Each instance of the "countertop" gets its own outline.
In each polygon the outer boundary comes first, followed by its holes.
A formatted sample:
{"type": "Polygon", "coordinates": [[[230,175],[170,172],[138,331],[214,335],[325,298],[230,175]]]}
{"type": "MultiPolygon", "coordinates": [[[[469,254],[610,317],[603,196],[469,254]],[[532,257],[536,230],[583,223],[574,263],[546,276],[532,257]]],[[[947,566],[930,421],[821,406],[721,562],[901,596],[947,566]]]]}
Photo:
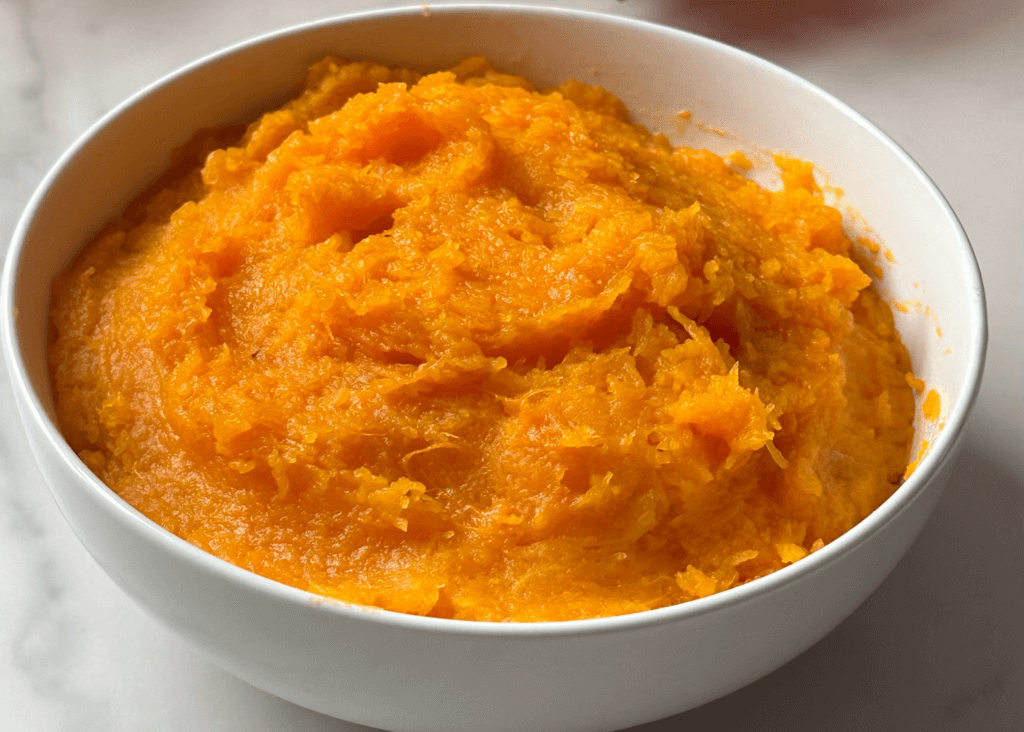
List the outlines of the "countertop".
{"type": "MultiPolygon", "coordinates": [[[[673,730],[929,730],[1024,730],[1024,340],[1024,4],[1016,0],[941,0],[802,2],[662,0],[593,0],[549,3],[580,7],[666,23],[732,43],[781,64],[838,96],[884,129],[916,159],[948,198],[974,245],[986,285],[991,334],[985,381],[953,480],[919,539],[883,586],[835,631],[791,663],[736,693],[679,716],[637,728],[650,732],[673,730]]],[[[61,517],[29,453],[5,372],[0,375],[0,730],[35,732],[63,730],[347,731],[365,728],[312,713],[250,687],[217,668],[140,611],[92,561],[61,517]]],[[[32,190],[61,153],[94,121],[137,89],[196,57],[265,31],[355,10],[404,4],[387,0],[244,0],[0,0],[0,254],[32,190]]]]}

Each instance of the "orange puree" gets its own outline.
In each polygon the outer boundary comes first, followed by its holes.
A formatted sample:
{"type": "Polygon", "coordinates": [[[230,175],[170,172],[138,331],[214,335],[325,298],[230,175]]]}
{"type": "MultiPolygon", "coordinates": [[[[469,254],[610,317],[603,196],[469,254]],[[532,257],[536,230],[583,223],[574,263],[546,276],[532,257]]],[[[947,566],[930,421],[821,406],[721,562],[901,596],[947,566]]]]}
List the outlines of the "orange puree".
{"type": "Polygon", "coordinates": [[[681,148],[631,122],[622,103],[605,91],[573,81],[539,93],[527,80],[499,73],[478,57],[431,76],[331,58],[312,67],[300,97],[242,130],[212,132],[196,144],[196,165],[181,164],[93,241],[54,286],[52,373],[61,428],[84,462],[126,501],[169,530],[218,557],[273,579],[337,599],[409,613],[480,620],[557,620],[630,613],[710,595],[787,566],[851,528],[889,496],[903,479],[913,436],[912,368],[888,308],[852,259],[839,212],[825,205],[807,163],[778,157],[785,189],[768,192],[711,152],[681,148]]]}

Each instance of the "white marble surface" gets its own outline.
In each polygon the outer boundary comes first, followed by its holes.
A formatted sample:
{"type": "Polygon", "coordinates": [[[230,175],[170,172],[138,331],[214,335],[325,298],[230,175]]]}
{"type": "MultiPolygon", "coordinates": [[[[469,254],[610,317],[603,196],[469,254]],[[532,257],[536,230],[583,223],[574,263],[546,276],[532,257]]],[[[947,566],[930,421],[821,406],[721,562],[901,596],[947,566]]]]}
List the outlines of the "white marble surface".
{"type": "MultiPolygon", "coordinates": [[[[874,0],[821,3],[652,0],[557,2],[679,25],[752,50],[814,81],[875,121],[914,156],[947,196],[975,246],[988,292],[991,340],[986,378],[957,475],[916,545],[880,590],[828,638],[783,668],[741,691],[688,713],[640,728],[646,730],[1024,730],[1024,460],[1022,394],[1024,375],[1024,5],[1017,0],[909,0],[896,4],[874,0]]],[[[61,730],[354,730],[358,727],[318,715],[257,691],[214,667],[138,610],[92,562],[62,519],[28,453],[5,374],[0,377],[0,730],[47,732],[61,730]]],[[[384,0],[148,0],[0,0],[0,253],[31,191],[60,153],[94,120],[139,87],[199,55],[264,31],[351,10],[401,4],[384,0]]]]}

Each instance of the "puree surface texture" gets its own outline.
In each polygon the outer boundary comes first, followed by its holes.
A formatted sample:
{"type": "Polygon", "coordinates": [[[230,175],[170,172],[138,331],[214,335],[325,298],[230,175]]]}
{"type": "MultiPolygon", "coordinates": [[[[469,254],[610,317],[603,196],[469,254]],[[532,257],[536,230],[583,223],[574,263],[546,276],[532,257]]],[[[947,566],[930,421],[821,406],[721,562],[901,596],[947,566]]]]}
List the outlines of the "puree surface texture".
{"type": "Polygon", "coordinates": [[[777,570],[841,535],[889,497],[904,476],[913,437],[912,369],[889,310],[855,260],[838,211],[826,205],[808,163],[779,157],[784,189],[767,191],[743,176],[746,159],[681,148],[631,122],[623,104],[604,90],[572,81],[544,92],[473,57],[446,72],[427,75],[330,57],[311,68],[300,96],[247,127],[201,133],[168,174],[96,238],[54,284],[51,367],[60,424],[71,445],[105,483],[155,522],[218,557],[270,578],[333,598],[408,613],[492,621],[562,620],[630,613],[706,596],[777,570]]]}

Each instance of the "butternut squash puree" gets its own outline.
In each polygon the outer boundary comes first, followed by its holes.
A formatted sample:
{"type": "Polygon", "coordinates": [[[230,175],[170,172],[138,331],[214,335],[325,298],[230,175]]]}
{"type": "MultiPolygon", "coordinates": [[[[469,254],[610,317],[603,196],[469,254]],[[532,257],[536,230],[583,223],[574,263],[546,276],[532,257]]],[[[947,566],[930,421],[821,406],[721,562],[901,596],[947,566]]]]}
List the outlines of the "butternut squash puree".
{"type": "Polygon", "coordinates": [[[446,72],[426,75],[330,57],[312,67],[300,96],[240,132],[218,131],[199,142],[196,165],[182,164],[93,241],[54,286],[52,372],[60,423],[74,450],[113,490],[156,522],[218,557],[264,576],[337,599],[403,612],[479,620],[562,620],[636,612],[707,596],[780,569],[847,531],[888,497],[903,479],[913,436],[912,368],[888,308],[852,259],[839,212],[825,205],[807,163],[778,157],[785,189],[768,192],[711,152],[681,148],[631,122],[621,102],[603,90],[572,81],[544,92],[473,57],[446,72]]]}

